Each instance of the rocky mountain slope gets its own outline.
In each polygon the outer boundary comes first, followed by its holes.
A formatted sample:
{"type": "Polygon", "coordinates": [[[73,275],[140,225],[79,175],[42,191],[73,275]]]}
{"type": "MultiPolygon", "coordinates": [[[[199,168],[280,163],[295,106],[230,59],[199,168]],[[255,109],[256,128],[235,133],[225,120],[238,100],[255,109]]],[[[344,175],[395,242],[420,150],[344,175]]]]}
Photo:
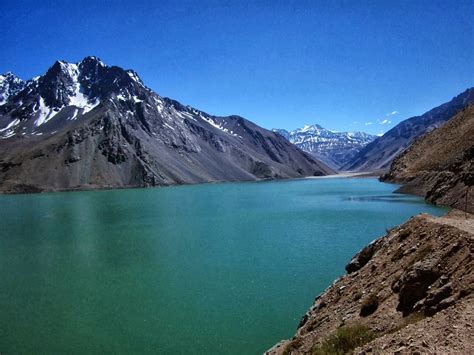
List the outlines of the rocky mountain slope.
{"type": "Polygon", "coordinates": [[[426,197],[429,202],[438,204],[447,205],[474,213],[474,163],[474,104],[459,113],[442,126],[416,140],[411,146],[395,159],[388,174],[382,176],[382,180],[386,181],[402,183],[403,187],[399,189],[399,192],[415,193],[426,197]]]}
{"type": "Polygon", "coordinates": [[[156,94],[146,86],[134,71],[106,65],[96,57],[88,57],[76,64],[58,61],[43,75],[26,82],[23,89],[8,96],[7,100],[0,108],[0,191],[32,191],[89,188],[164,185],[219,181],[253,180],[265,178],[288,178],[330,174],[332,170],[279,135],[264,129],[239,116],[217,117],[156,94]]]}
{"type": "Polygon", "coordinates": [[[385,236],[373,242],[358,253],[346,267],[347,274],[334,282],[324,293],[317,297],[314,304],[302,319],[295,336],[274,346],[268,353],[275,354],[381,353],[474,353],[473,315],[474,309],[473,287],[474,283],[474,216],[453,210],[449,215],[437,218],[426,215],[415,216],[404,224],[392,230],[385,236]]]}
{"type": "Polygon", "coordinates": [[[358,154],[350,162],[343,166],[343,170],[358,171],[367,171],[388,170],[392,161],[418,137],[440,126],[457,113],[472,103],[474,103],[474,88],[470,88],[454,98],[450,101],[439,106],[431,110],[420,116],[413,117],[403,121],[380,137],[376,139],[360,150],[358,154]]]}
{"type": "Polygon", "coordinates": [[[326,129],[316,124],[314,125],[307,125],[302,128],[291,131],[287,131],[282,129],[272,129],[286,138],[301,149],[313,155],[335,169],[339,168],[353,159],[362,148],[374,140],[377,137],[363,132],[337,132],[326,129]]]}

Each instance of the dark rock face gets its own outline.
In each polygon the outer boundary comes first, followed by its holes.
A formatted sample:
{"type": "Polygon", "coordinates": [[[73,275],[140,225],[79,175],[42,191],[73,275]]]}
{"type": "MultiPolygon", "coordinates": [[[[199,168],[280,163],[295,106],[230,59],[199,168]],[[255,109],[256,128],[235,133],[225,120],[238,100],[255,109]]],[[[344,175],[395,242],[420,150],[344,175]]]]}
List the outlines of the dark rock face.
{"type": "Polygon", "coordinates": [[[345,269],[349,274],[354,272],[360,269],[368,263],[378,249],[380,244],[378,240],[377,240],[365,247],[351,259],[351,261],[346,265],[345,269]]]}
{"type": "Polygon", "coordinates": [[[413,311],[413,307],[417,302],[426,297],[428,288],[432,284],[437,280],[440,275],[440,271],[439,260],[432,258],[428,258],[414,264],[410,269],[405,272],[392,288],[394,292],[399,292],[399,303],[396,310],[403,312],[404,315],[407,315],[413,311]]]}
{"type": "Polygon", "coordinates": [[[338,169],[353,159],[359,151],[378,137],[362,132],[335,132],[324,128],[316,124],[298,129],[289,132],[282,129],[274,129],[273,131],[278,133],[303,150],[311,154],[324,162],[330,166],[338,169]]]}
{"type": "Polygon", "coordinates": [[[264,129],[239,116],[217,117],[158,95],[146,87],[134,71],[107,66],[96,57],[88,57],[76,64],[58,61],[42,76],[28,81],[23,88],[0,106],[0,154],[2,158],[0,176],[0,191],[17,191],[26,185],[41,190],[136,186],[149,186],[217,181],[236,181],[269,178],[291,178],[334,173],[331,169],[296,147],[279,135],[264,129]]]}
{"type": "MultiPolygon", "coordinates": [[[[415,311],[418,307],[418,309],[424,306],[428,314],[434,314],[439,311],[449,306],[451,301],[447,298],[452,295],[453,289],[453,284],[450,282],[441,287],[437,289],[431,290],[428,294],[425,300],[415,305],[415,311]]],[[[455,301],[454,297],[452,300],[455,301]]]]}
{"type": "Polygon", "coordinates": [[[360,150],[356,156],[347,164],[343,166],[343,170],[362,171],[388,170],[393,160],[417,138],[441,126],[448,120],[456,114],[474,102],[474,88],[470,88],[448,102],[427,112],[423,115],[410,118],[400,123],[382,136],[376,139],[360,150]]]}

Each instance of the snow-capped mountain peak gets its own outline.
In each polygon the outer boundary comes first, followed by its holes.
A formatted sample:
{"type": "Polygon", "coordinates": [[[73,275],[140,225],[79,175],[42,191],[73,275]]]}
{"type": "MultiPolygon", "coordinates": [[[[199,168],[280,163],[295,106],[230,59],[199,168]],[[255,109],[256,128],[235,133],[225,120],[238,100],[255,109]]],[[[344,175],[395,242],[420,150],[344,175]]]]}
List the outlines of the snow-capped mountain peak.
{"type": "Polygon", "coordinates": [[[5,104],[8,98],[23,89],[25,85],[25,82],[16,76],[11,72],[6,72],[0,76],[0,105],[5,104]]]}
{"type": "Polygon", "coordinates": [[[238,116],[214,116],[159,95],[145,86],[136,72],[105,64],[95,57],[88,57],[77,63],[57,61],[40,77],[30,80],[22,90],[10,97],[0,108],[0,149],[2,157],[0,164],[0,183],[13,184],[14,188],[70,188],[97,186],[146,186],[214,181],[230,181],[269,178],[316,176],[332,173],[332,169],[306,154],[284,139],[238,116]]]}
{"type": "Polygon", "coordinates": [[[2,114],[12,121],[32,119],[34,127],[38,127],[55,118],[62,112],[61,119],[74,120],[92,110],[101,103],[112,98],[120,97],[135,103],[139,101],[137,93],[143,89],[148,90],[136,72],[132,70],[125,70],[115,66],[109,67],[98,58],[93,56],[88,56],[81,61],[73,64],[63,60],[58,60],[47,70],[45,74],[25,82],[15,77],[10,73],[0,76],[0,105],[2,105],[2,114]]]}
{"type": "Polygon", "coordinates": [[[315,132],[319,131],[324,130],[324,128],[317,124],[309,125],[306,124],[301,128],[295,130],[295,131],[302,132],[315,132]]]}
{"type": "Polygon", "coordinates": [[[326,129],[316,123],[312,125],[305,125],[301,128],[296,129],[292,131],[288,131],[280,129],[272,130],[278,133],[303,150],[308,152],[324,161],[331,166],[336,168],[341,166],[351,159],[360,149],[376,138],[375,136],[362,132],[339,132],[326,129]]]}

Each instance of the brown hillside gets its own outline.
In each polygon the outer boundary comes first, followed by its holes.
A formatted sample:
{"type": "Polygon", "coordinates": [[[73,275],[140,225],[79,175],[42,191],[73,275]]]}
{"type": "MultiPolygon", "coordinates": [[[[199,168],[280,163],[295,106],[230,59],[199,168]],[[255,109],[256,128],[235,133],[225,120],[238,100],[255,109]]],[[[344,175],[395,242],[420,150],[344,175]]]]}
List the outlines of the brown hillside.
{"type": "Polygon", "coordinates": [[[473,104],[456,115],[444,125],[420,138],[415,142],[393,162],[389,173],[382,178],[383,180],[403,183],[405,185],[398,191],[424,195],[428,201],[438,204],[449,205],[457,208],[474,212],[474,197],[471,187],[474,183],[474,105],[473,104]]]}
{"type": "Polygon", "coordinates": [[[474,217],[455,210],[446,216],[437,218],[426,215],[416,216],[366,247],[352,259],[346,267],[348,274],[340,278],[315,300],[314,304],[303,318],[295,336],[291,339],[280,343],[269,350],[267,354],[316,354],[357,353],[474,353],[473,322],[473,307],[474,263],[473,259],[474,217]]]}

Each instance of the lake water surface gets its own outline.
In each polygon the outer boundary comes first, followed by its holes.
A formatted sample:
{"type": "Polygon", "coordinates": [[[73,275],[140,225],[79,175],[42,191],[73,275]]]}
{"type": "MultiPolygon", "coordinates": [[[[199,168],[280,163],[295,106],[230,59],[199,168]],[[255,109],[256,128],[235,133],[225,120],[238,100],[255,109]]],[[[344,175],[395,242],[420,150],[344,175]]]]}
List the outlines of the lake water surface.
{"type": "Polygon", "coordinates": [[[414,214],[424,212],[439,215],[446,210],[425,204],[419,197],[391,194],[396,185],[379,183],[375,178],[351,179],[311,179],[273,182],[214,184],[160,188],[0,196],[0,353],[142,353],[259,354],[281,339],[293,336],[300,319],[312,303],[314,298],[344,272],[344,266],[360,248],[414,214]]]}

